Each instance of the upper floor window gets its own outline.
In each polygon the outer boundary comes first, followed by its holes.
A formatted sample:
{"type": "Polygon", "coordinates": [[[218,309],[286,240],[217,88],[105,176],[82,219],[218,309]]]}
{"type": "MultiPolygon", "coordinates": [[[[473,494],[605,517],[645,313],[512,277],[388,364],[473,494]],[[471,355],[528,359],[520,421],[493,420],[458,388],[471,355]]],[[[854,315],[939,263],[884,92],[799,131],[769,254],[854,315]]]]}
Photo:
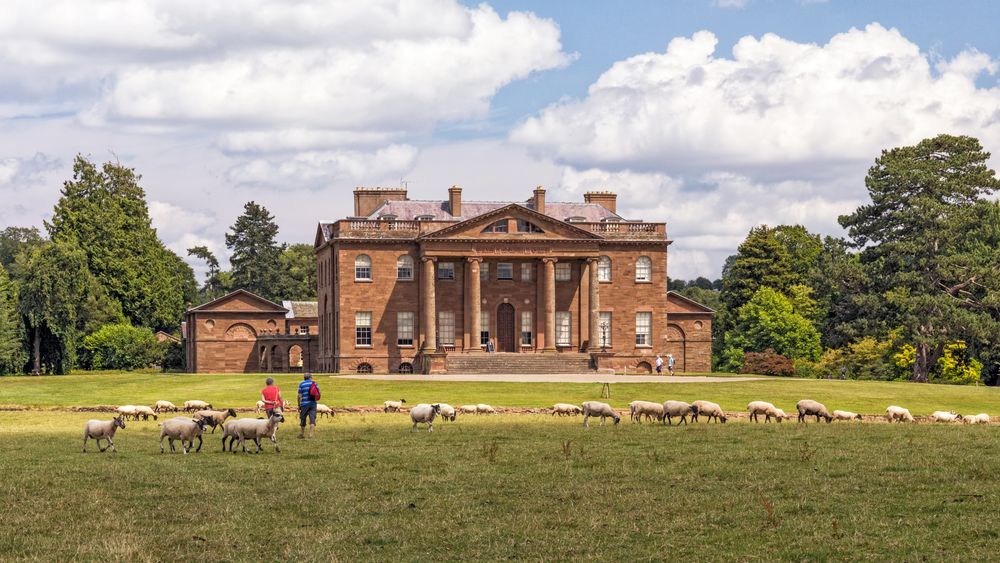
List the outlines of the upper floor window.
{"type": "Polygon", "coordinates": [[[489,273],[490,268],[488,263],[484,262],[480,264],[479,276],[480,274],[480,281],[489,281],[490,278],[489,273]]]}
{"type": "Polygon", "coordinates": [[[523,219],[517,219],[517,232],[522,233],[543,233],[544,231],[539,227],[535,224],[523,219]]]}
{"type": "Polygon", "coordinates": [[[567,262],[557,262],[555,265],[555,281],[570,281],[572,276],[571,264],[567,262]]]}
{"type": "Polygon", "coordinates": [[[397,258],[397,280],[413,280],[414,266],[413,258],[408,255],[403,255],[397,258]]]}
{"type": "Polygon", "coordinates": [[[497,268],[497,280],[513,280],[513,263],[498,263],[497,268]]]}
{"type": "Polygon", "coordinates": [[[530,263],[521,263],[521,280],[527,282],[533,281],[534,264],[530,263]]]}
{"type": "Polygon", "coordinates": [[[355,280],[372,280],[372,265],[371,258],[367,255],[362,254],[356,257],[355,262],[355,280]]]}
{"type": "Polygon", "coordinates": [[[415,217],[415,220],[420,221],[430,221],[434,220],[434,216],[432,215],[419,215],[415,217]]]}
{"type": "Polygon", "coordinates": [[[507,219],[502,219],[484,228],[481,232],[484,233],[508,233],[508,223],[507,219]]]}
{"type": "Polygon", "coordinates": [[[635,273],[635,281],[640,282],[651,282],[651,271],[652,270],[650,257],[645,256],[641,256],[636,260],[635,273]]]}
{"type": "Polygon", "coordinates": [[[600,256],[597,267],[598,267],[598,282],[608,282],[612,281],[612,264],[611,259],[607,256],[600,256]]]}
{"type": "Polygon", "coordinates": [[[455,276],[454,263],[450,262],[439,262],[437,270],[439,280],[454,280],[455,276]]]}
{"type": "Polygon", "coordinates": [[[580,216],[574,216],[566,218],[566,222],[574,223],[578,223],[585,222],[587,218],[580,216]]]}

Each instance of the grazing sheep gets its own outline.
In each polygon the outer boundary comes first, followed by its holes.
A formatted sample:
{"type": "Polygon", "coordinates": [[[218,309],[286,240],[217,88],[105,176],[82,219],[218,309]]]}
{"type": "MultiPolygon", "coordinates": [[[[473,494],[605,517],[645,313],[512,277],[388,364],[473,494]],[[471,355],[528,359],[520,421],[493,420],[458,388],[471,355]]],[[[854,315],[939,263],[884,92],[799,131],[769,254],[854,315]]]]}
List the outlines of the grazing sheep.
{"type": "Polygon", "coordinates": [[[268,437],[274,445],[276,453],[280,453],[280,448],[276,439],[276,432],[279,424],[285,421],[283,414],[276,411],[271,417],[264,419],[239,419],[231,421],[225,424],[222,442],[223,451],[226,451],[226,438],[230,437],[229,450],[234,453],[237,443],[246,454],[245,440],[251,439],[257,448],[256,453],[260,453],[262,449],[260,442],[261,438],[268,437]]]}
{"type": "Polygon", "coordinates": [[[205,426],[211,426],[213,435],[217,426],[223,425],[226,419],[230,417],[236,418],[237,416],[235,409],[231,408],[224,411],[202,410],[195,412],[192,416],[192,418],[205,420],[205,426]]]}
{"type": "Polygon", "coordinates": [[[806,417],[811,416],[815,416],[818,423],[822,417],[828,423],[832,422],[832,417],[825,405],[813,400],[801,400],[795,405],[798,412],[798,422],[805,422],[806,417]]]}
{"type": "Polygon", "coordinates": [[[325,415],[329,417],[335,416],[335,412],[328,406],[324,404],[317,403],[316,408],[317,414],[321,416],[325,415]]]}
{"type": "Polygon", "coordinates": [[[477,414],[478,410],[476,405],[461,405],[458,410],[465,414],[477,414]]]}
{"type": "Polygon", "coordinates": [[[662,404],[663,412],[663,423],[672,425],[672,417],[680,417],[680,421],[687,425],[687,416],[693,416],[696,411],[694,406],[686,402],[680,401],[668,400],[662,404]]]}
{"type": "Polygon", "coordinates": [[[444,403],[439,403],[439,414],[444,420],[448,420],[454,422],[456,418],[456,409],[452,406],[448,404],[444,403]]]}
{"type": "Polygon", "coordinates": [[[564,403],[555,403],[552,408],[552,415],[567,416],[579,415],[582,411],[582,407],[575,405],[564,403]]]}
{"type": "Polygon", "coordinates": [[[886,417],[889,422],[914,422],[914,418],[908,409],[898,406],[893,405],[886,408],[886,417]]]}
{"type": "Polygon", "coordinates": [[[985,413],[981,413],[973,416],[964,416],[962,421],[967,424],[989,424],[991,421],[991,416],[985,413]]]}
{"type": "Polygon", "coordinates": [[[426,423],[428,427],[428,432],[433,432],[433,420],[440,410],[440,404],[419,404],[410,410],[410,414],[413,424],[411,432],[419,431],[417,425],[420,423],[426,423]]]}
{"type": "Polygon", "coordinates": [[[630,409],[634,423],[641,423],[643,416],[650,420],[654,419],[657,421],[662,421],[664,414],[664,409],[663,404],[654,402],[640,400],[630,403],[630,409]]]}
{"type": "Polygon", "coordinates": [[[116,412],[126,420],[132,418],[138,420],[137,406],[133,405],[124,405],[116,408],[116,412]]]}
{"type": "Polygon", "coordinates": [[[255,408],[255,413],[258,414],[264,411],[266,407],[266,405],[264,401],[259,399],[256,403],[255,408]]]}
{"type": "Polygon", "coordinates": [[[943,422],[948,423],[959,422],[963,420],[963,416],[954,412],[936,411],[930,416],[934,422],[943,422]]]}
{"type": "Polygon", "coordinates": [[[158,420],[158,416],[155,411],[151,408],[147,406],[135,406],[136,417],[136,421],[140,415],[143,419],[148,421],[149,417],[151,417],[155,420],[158,420]]]}
{"type": "Polygon", "coordinates": [[[203,410],[208,410],[212,409],[212,405],[204,401],[196,400],[189,400],[184,403],[184,412],[203,410]]]}
{"type": "Polygon", "coordinates": [[[163,400],[157,400],[153,408],[156,413],[168,411],[173,412],[177,412],[179,409],[172,402],[163,400]]]}
{"type": "Polygon", "coordinates": [[[123,414],[108,421],[96,420],[90,420],[85,424],[84,435],[83,452],[85,453],[88,439],[93,439],[96,441],[100,451],[103,452],[110,448],[112,452],[117,452],[113,442],[113,438],[118,428],[124,429],[125,427],[123,414]],[[103,439],[107,441],[107,445],[102,448],[99,441],[103,439]]]}
{"type": "Polygon", "coordinates": [[[385,401],[383,411],[387,413],[390,412],[398,412],[402,409],[402,405],[406,403],[405,399],[401,399],[398,401],[385,401]]]}
{"type": "Polygon", "coordinates": [[[842,421],[858,420],[862,420],[862,415],[849,411],[840,410],[836,410],[832,412],[832,416],[833,420],[842,421]]]}
{"type": "Polygon", "coordinates": [[[491,406],[487,404],[476,404],[476,412],[480,414],[496,414],[496,410],[491,406]]]}
{"type": "Polygon", "coordinates": [[[697,400],[691,403],[694,409],[692,417],[693,422],[697,422],[699,416],[706,416],[709,422],[714,419],[717,422],[725,423],[727,418],[720,405],[713,402],[702,400],[697,400]]]}
{"type": "Polygon", "coordinates": [[[761,414],[765,415],[765,423],[770,421],[773,416],[777,422],[781,422],[787,417],[783,410],[779,409],[772,404],[764,401],[754,401],[747,404],[747,409],[750,415],[749,419],[755,422],[759,422],[758,416],[761,414]]]}
{"type": "Polygon", "coordinates": [[[589,428],[589,417],[600,417],[601,421],[603,427],[605,418],[609,417],[613,419],[615,425],[620,424],[620,416],[611,406],[606,403],[595,401],[587,401],[582,404],[582,413],[584,417],[583,426],[589,428]]]}
{"type": "Polygon", "coordinates": [[[160,441],[160,446],[161,454],[164,453],[163,439],[167,438],[172,453],[176,452],[174,445],[174,440],[180,440],[183,453],[186,455],[193,446],[193,441],[196,437],[199,442],[196,452],[199,452],[203,442],[202,436],[206,423],[206,419],[197,419],[182,417],[176,417],[159,424],[161,428],[160,441]]]}

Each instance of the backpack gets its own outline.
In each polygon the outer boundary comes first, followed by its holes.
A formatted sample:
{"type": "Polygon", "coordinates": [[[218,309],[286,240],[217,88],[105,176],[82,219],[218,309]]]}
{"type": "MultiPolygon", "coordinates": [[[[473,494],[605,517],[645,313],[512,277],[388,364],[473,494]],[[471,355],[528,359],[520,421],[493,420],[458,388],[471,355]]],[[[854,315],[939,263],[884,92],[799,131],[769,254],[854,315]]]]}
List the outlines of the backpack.
{"type": "Polygon", "coordinates": [[[313,383],[309,391],[309,396],[310,400],[314,401],[318,401],[321,396],[320,391],[317,385],[313,383]]]}

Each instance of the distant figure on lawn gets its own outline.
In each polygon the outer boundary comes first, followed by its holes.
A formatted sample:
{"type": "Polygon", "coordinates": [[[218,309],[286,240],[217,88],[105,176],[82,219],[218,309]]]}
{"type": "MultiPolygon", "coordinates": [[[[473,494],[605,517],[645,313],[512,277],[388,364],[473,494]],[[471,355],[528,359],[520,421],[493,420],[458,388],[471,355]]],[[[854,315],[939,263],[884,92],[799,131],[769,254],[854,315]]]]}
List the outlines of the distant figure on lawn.
{"type": "Polygon", "coordinates": [[[314,437],[317,413],[317,403],[320,398],[320,390],[312,378],[311,373],[306,373],[303,380],[298,387],[298,399],[300,422],[300,430],[299,439],[305,438],[306,419],[309,418],[310,424],[309,438],[314,437]]]}
{"type": "Polygon", "coordinates": [[[276,409],[282,409],[284,404],[280,393],[280,389],[275,385],[273,378],[269,377],[266,380],[266,386],[261,393],[261,400],[263,401],[267,416],[269,418],[275,414],[276,409]]]}
{"type": "Polygon", "coordinates": [[[662,370],[664,362],[660,355],[656,356],[655,364],[655,368],[657,375],[662,374],[662,370]]]}
{"type": "Polygon", "coordinates": [[[840,374],[840,379],[842,380],[846,380],[847,366],[846,368],[846,365],[841,367],[840,374]]]}
{"type": "Polygon", "coordinates": [[[674,372],[675,360],[672,354],[668,354],[667,359],[667,363],[668,371],[669,375],[674,375],[674,372]]]}

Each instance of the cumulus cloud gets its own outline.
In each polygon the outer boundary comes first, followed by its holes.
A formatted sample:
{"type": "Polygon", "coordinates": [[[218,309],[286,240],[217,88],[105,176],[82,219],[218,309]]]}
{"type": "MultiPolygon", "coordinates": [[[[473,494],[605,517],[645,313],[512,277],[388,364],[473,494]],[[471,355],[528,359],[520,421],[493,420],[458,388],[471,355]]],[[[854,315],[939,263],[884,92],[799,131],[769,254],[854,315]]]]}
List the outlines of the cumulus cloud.
{"type": "Polygon", "coordinates": [[[278,156],[271,158],[258,158],[242,163],[227,173],[228,180],[239,186],[278,186],[293,184],[297,187],[314,189],[345,182],[352,185],[369,182],[375,179],[398,179],[402,173],[411,168],[417,155],[417,149],[409,145],[391,145],[373,152],[366,152],[346,150],[332,151],[313,151],[298,153],[290,157],[278,156]]]}

